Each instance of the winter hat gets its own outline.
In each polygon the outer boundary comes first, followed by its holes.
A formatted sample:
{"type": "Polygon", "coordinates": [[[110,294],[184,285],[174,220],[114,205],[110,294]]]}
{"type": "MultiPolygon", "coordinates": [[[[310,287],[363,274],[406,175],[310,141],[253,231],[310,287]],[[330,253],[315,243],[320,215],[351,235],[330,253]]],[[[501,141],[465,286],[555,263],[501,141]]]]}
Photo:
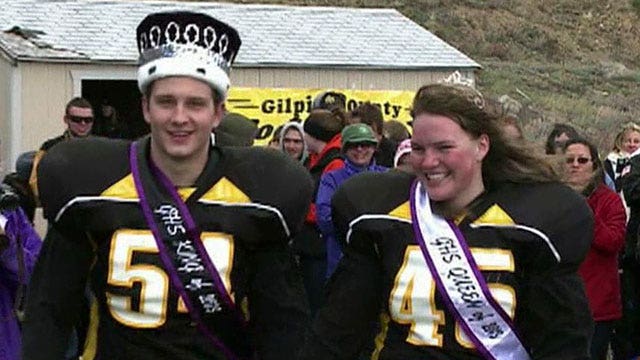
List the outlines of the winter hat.
{"type": "Polygon", "coordinates": [[[372,129],[370,126],[362,123],[355,124],[349,125],[343,129],[341,134],[342,148],[344,149],[347,145],[351,144],[368,143],[373,144],[377,144],[377,139],[376,139],[372,129]]]}
{"type": "Polygon", "coordinates": [[[336,135],[340,133],[344,125],[344,119],[339,117],[338,115],[331,111],[323,109],[317,109],[312,111],[303,124],[304,132],[313,137],[324,142],[328,142],[336,135]]]}
{"type": "Polygon", "coordinates": [[[339,108],[344,111],[346,110],[346,96],[342,93],[337,92],[333,91],[325,91],[320,93],[314,98],[312,106],[313,109],[322,109],[331,110],[335,108],[339,108]]]}
{"type": "Polygon", "coordinates": [[[396,152],[394,156],[394,161],[393,163],[394,167],[397,167],[400,159],[403,156],[411,153],[411,139],[404,139],[398,146],[396,150],[396,152]]]}
{"type": "Polygon", "coordinates": [[[234,113],[230,112],[225,115],[216,129],[214,130],[215,134],[216,144],[223,146],[252,146],[254,142],[257,130],[257,124],[246,117],[238,113],[234,113]]]}
{"type": "Polygon", "coordinates": [[[189,76],[207,83],[225,99],[230,86],[229,73],[232,64],[238,52],[241,42],[238,32],[230,26],[206,14],[181,11],[156,13],[148,15],[137,27],[137,41],[139,53],[138,86],[142,93],[146,92],[147,86],[155,80],[165,77],[174,76],[189,76]]]}

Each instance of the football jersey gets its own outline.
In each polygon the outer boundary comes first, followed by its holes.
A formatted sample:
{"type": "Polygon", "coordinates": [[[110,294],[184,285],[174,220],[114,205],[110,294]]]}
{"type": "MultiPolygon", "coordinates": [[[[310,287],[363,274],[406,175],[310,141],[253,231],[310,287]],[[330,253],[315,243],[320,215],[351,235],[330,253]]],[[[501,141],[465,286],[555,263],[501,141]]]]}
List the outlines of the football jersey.
{"type": "MultiPolygon", "coordinates": [[[[128,142],[101,139],[72,140],[51,149],[40,165],[39,178],[44,213],[51,225],[33,277],[25,327],[25,359],[61,358],[67,343],[66,334],[78,309],[78,299],[83,295],[88,273],[92,291],[97,299],[99,314],[96,356],[101,359],[224,359],[221,352],[200,333],[170,281],[158,254],[158,246],[144,219],[129,165],[128,142]]],[[[308,311],[301,284],[288,247],[289,240],[301,223],[312,194],[311,180],[304,168],[278,151],[255,148],[226,148],[212,147],[207,165],[193,187],[178,189],[200,231],[204,248],[236,306],[242,309],[249,322],[249,332],[259,359],[290,359],[303,336],[308,317],[308,311]]],[[[147,140],[140,145],[148,147],[147,140]]]]}
{"type": "MultiPolygon", "coordinates": [[[[382,313],[373,359],[388,360],[439,359],[478,359],[482,358],[444,303],[414,235],[409,200],[413,176],[399,171],[393,171],[381,174],[364,174],[347,181],[336,193],[333,199],[333,218],[339,234],[346,243],[345,255],[329,284],[327,305],[319,313],[303,352],[302,359],[353,359],[367,341],[382,308],[382,313]]],[[[593,223],[590,211],[583,198],[565,185],[550,183],[531,185],[503,184],[482,194],[470,204],[466,212],[455,220],[494,298],[513,321],[523,344],[533,359],[587,359],[592,323],[582,283],[575,271],[590,247],[593,223]]]]}

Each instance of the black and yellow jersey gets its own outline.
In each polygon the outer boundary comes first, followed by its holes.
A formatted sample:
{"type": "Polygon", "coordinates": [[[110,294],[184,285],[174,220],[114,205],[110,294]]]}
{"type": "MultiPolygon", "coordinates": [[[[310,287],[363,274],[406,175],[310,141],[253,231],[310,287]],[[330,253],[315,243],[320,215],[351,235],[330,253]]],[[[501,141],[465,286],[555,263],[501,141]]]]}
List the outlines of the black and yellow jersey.
{"type": "MultiPolygon", "coordinates": [[[[364,174],[345,182],[333,198],[333,218],[339,235],[346,242],[344,257],[329,284],[327,305],[319,312],[303,352],[302,359],[354,359],[369,338],[381,308],[383,314],[373,359],[388,360],[447,359],[482,359],[443,302],[413,233],[409,202],[410,190],[414,177],[398,170],[381,174],[364,174]]],[[[576,272],[591,244],[593,222],[591,213],[584,199],[566,186],[554,183],[523,185],[505,183],[480,195],[456,221],[493,296],[511,317],[526,349],[534,359],[587,359],[592,323],[582,283],[576,272]]]]}
{"type": "MultiPolygon", "coordinates": [[[[98,359],[220,359],[224,358],[195,327],[183,303],[174,290],[159,258],[157,245],[145,222],[129,166],[129,142],[96,138],[68,141],[51,149],[40,163],[38,176],[44,213],[50,224],[44,247],[33,275],[24,330],[25,359],[61,359],[67,343],[67,333],[78,311],[79,298],[83,296],[87,279],[97,300],[99,319],[96,354],[98,359]]],[[[308,319],[308,312],[303,290],[288,247],[291,235],[299,228],[310,201],[312,190],[311,180],[304,168],[278,151],[255,148],[227,148],[211,147],[209,161],[193,187],[178,189],[199,228],[205,249],[236,305],[246,312],[258,359],[290,359],[301,341],[308,319]]]]}

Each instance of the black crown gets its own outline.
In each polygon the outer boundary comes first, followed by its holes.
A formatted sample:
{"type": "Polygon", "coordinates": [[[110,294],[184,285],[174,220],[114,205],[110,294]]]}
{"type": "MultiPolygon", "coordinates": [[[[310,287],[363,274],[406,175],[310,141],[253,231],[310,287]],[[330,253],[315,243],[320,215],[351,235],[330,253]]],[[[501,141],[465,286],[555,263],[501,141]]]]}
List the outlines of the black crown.
{"type": "Polygon", "coordinates": [[[181,11],[183,12],[166,12],[150,14],[137,26],[137,43],[140,56],[140,66],[159,58],[173,56],[178,49],[188,47],[207,51],[225,71],[228,71],[238,52],[241,42],[238,32],[232,27],[206,14],[181,11]]]}

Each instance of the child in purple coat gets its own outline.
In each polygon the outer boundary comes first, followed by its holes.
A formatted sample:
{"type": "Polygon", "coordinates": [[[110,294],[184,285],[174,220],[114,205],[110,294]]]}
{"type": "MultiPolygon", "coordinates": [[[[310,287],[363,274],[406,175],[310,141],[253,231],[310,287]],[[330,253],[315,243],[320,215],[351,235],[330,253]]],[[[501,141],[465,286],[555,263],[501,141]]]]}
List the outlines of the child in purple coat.
{"type": "MultiPolygon", "coordinates": [[[[19,305],[24,295],[25,288],[41,247],[42,242],[23,211],[17,204],[7,206],[0,206],[0,246],[0,359],[14,360],[20,358],[21,337],[19,324],[18,313],[21,309],[19,305]]],[[[0,189],[3,195],[7,195],[6,190],[0,189]]]]}

